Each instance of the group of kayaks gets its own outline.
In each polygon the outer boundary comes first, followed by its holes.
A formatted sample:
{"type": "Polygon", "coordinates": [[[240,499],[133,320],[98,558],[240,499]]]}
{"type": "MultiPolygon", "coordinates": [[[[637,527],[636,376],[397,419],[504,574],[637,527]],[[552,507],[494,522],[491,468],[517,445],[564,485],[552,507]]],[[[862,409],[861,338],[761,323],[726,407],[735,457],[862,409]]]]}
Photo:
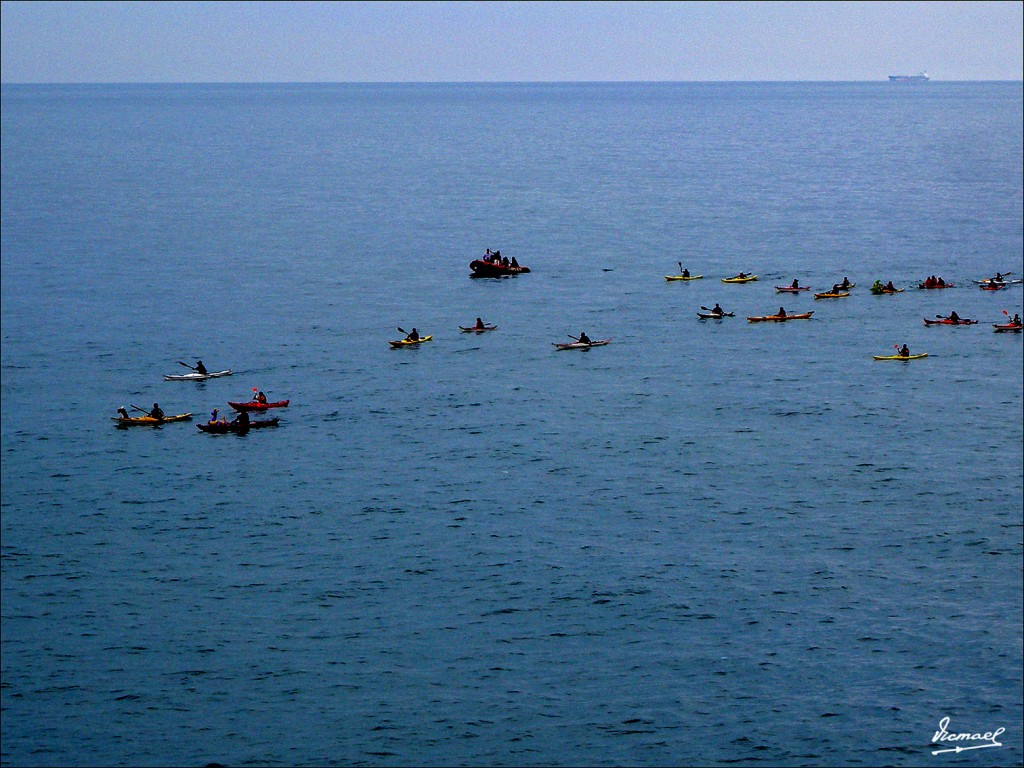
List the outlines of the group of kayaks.
{"type": "MultiPolygon", "coordinates": [[[[249,414],[262,413],[271,409],[288,407],[290,400],[269,401],[258,388],[253,388],[253,398],[249,401],[228,401],[228,405],[239,415],[234,419],[218,418],[219,409],[213,409],[209,421],[195,425],[200,431],[215,434],[224,434],[229,433],[244,434],[253,429],[279,426],[279,418],[254,419],[249,414]]],[[[166,424],[192,420],[193,413],[189,412],[170,416],[164,415],[158,404],[154,403],[153,409],[149,411],[134,405],[130,406],[142,414],[138,416],[129,416],[125,407],[118,408],[119,417],[112,417],[118,427],[143,426],[159,427],[166,424]]],[[[171,375],[164,375],[164,381],[194,381],[199,382],[234,374],[230,369],[213,372],[207,371],[200,360],[196,366],[190,366],[178,360],[178,363],[193,370],[191,374],[171,375]]]]}
{"type": "MultiPolygon", "coordinates": [[[[800,319],[810,319],[814,312],[788,313],[781,307],[779,312],[769,315],[747,317],[748,322],[781,322],[800,319]]],[[[830,291],[812,294],[816,299],[848,298],[855,284],[844,278],[843,282],[834,284],[830,291]]],[[[961,318],[954,312],[947,316],[937,315],[934,319],[924,318],[925,325],[976,325],[980,321],[961,318]]],[[[1010,280],[1004,277],[1004,273],[999,273],[996,277],[974,282],[986,289],[1000,289],[1008,285],[1021,284],[1022,280],[1010,280]]],[[[903,293],[905,289],[894,286],[891,280],[887,284],[877,279],[870,287],[871,294],[880,295],[903,293]]],[[[714,310],[701,306],[702,312],[698,312],[697,317],[702,320],[721,319],[734,316],[734,312],[724,312],[717,304],[714,310]]],[[[995,332],[1020,332],[1024,330],[1019,317],[1015,316],[1006,323],[992,323],[995,332]]],[[[795,295],[811,291],[810,286],[800,285],[798,280],[793,280],[791,285],[775,285],[776,292],[795,295]]],[[[938,289],[954,287],[954,283],[947,283],[941,278],[930,276],[918,284],[919,289],[938,289]]],[[[911,355],[905,348],[894,355],[884,355],[872,356],[877,360],[913,360],[927,357],[927,353],[911,355]]],[[[744,283],[757,281],[757,275],[742,272],[734,276],[721,279],[723,283],[744,283]]],[[[702,279],[704,275],[691,275],[688,270],[683,270],[680,262],[681,274],[664,276],[667,281],[702,279]]],[[[1004,309],[1003,314],[1009,319],[1009,314],[1004,309]]]]}

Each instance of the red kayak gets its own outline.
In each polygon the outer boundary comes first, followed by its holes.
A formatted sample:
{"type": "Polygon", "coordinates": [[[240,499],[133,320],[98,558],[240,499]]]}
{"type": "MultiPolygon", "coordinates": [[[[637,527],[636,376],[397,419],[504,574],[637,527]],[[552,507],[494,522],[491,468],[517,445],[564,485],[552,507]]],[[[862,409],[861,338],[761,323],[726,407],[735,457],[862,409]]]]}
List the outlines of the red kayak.
{"type": "Polygon", "coordinates": [[[288,407],[290,400],[281,401],[261,403],[257,401],[245,402],[233,402],[229,401],[229,405],[236,411],[262,411],[273,408],[288,407]]]}
{"type": "Polygon", "coordinates": [[[489,262],[479,259],[472,261],[469,265],[472,271],[471,277],[501,277],[512,276],[524,273],[530,273],[530,268],[521,266],[506,266],[498,262],[489,262]]]}
{"type": "Polygon", "coordinates": [[[950,283],[938,284],[932,284],[920,283],[918,287],[920,289],[942,289],[954,287],[954,284],[950,283]]]}
{"type": "Polygon", "coordinates": [[[1024,329],[1024,325],[1010,323],[1005,324],[992,324],[996,332],[1020,332],[1024,329]]]}
{"type": "Polygon", "coordinates": [[[939,324],[950,325],[969,325],[978,324],[977,320],[964,319],[954,320],[949,318],[931,319],[924,318],[924,323],[927,325],[935,325],[939,324]]]}

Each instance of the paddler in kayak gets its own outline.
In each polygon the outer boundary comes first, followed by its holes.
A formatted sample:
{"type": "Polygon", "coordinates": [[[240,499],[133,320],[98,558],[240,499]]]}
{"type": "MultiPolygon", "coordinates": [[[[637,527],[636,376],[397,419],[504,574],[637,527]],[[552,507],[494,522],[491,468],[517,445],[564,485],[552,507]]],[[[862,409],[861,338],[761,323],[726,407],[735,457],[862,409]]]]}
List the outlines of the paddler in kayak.
{"type": "Polygon", "coordinates": [[[887,291],[896,292],[896,288],[891,280],[886,284],[884,289],[887,291]]]}
{"type": "Polygon", "coordinates": [[[121,407],[117,408],[117,412],[122,419],[130,419],[129,415],[125,407],[121,406],[121,407]]]}
{"type": "Polygon", "coordinates": [[[250,425],[250,419],[248,411],[243,410],[239,412],[237,417],[230,422],[231,425],[241,428],[248,429],[250,425]]]}
{"type": "Polygon", "coordinates": [[[480,317],[477,317],[474,329],[479,330],[486,330],[486,326],[480,317]]]}
{"type": "Polygon", "coordinates": [[[263,391],[259,391],[255,398],[256,402],[263,404],[267,403],[267,397],[263,391]]]}
{"type": "Polygon", "coordinates": [[[910,353],[908,345],[905,343],[898,351],[899,356],[904,357],[909,357],[910,353]]]}
{"type": "Polygon", "coordinates": [[[415,342],[419,341],[420,337],[417,329],[414,327],[411,332],[407,334],[405,341],[415,342]]]}
{"type": "Polygon", "coordinates": [[[578,338],[578,342],[582,344],[591,344],[592,342],[589,336],[585,332],[581,332],[578,338]]]}
{"type": "Polygon", "coordinates": [[[733,279],[745,279],[747,276],[745,272],[741,272],[732,278],[733,279]]]}
{"type": "Polygon", "coordinates": [[[152,418],[159,420],[163,420],[165,418],[165,414],[157,403],[154,403],[151,411],[147,415],[152,418]]]}
{"type": "Polygon", "coordinates": [[[196,372],[202,375],[207,375],[208,371],[201,359],[197,361],[195,368],[196,372]]]}
{"type": "Polygon", "coordinates": [[[787,316],[787,314],[784,308],[780,307],[778,312],[777,312],[775,316],[783,318],[787,316]]]}
{"type": "Polygon", "coordinates": [[[852,287],[852,283],[849,281],[848,277],[844,276],[844,281],[840,284],[840,288],[845,289],[852,287]]]}
{"type": "Polygon", "coordinates": [[[724,316],[724,311],[717,302],[710,311],[711,314],[718,316],[724,316]]]}
{"type": "Polygon", "coordinates": [[[960,323],[961,319],[958,314],[954,311],[952,311],[947,319],[954,323],[960,323]]]}
{"type": "Polygon", "coordinates": [[[682,270],[681,276],[684,277],[689,277],[691,276],[689,271],[688,268],[682,270]]]}
{"type": "Polygon", "coordinates": [[[799,283],[798,279],[794,279],[791,284],[791,288],[795,289],[799,288],[799,283]]]}

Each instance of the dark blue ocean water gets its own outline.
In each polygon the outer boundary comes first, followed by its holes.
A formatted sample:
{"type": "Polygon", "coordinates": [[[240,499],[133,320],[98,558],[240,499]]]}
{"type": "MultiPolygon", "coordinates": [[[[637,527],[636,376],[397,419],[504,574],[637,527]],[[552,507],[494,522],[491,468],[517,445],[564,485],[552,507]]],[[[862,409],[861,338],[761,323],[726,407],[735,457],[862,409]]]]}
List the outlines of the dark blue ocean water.
{"type": "Polygon", "coordinates": [[[1024,275],[1022,84],[978,83],[509,85],[13,86],[2,87],[2,762],[6,765],[810,765],[1019,765],[1022,760],[1022,338],[990,327],[1024,308],[1021,285],[989,294],[970,282],[1001,271],[1024,275]],[[290,402],[277,429],[210,437],[189,423],[119,431],[110,418],[123,403],[206,416],[258,388],[290,402]],[[952,731],[1004,731],[1000,746],[937,756],[933,736],[945,716],[952,731]],[[490,246],[533,269],[511,280],[470,280],[467,264],[490,246]],[[847,276],[858,284],[848,300],[776,295],[793,277],[821,291],[847,276]],[[162,381],[196,359],[237,374],[203,383],[162,381]],[[580,353],[552,347],[581,330],[613,343],[580,353]],[[779,307],[815,313],[807,322],[748,324],[779,307]],[[435,337],[417,349],[389,350],[399,326],[435,337]],[[930,357],[908,363],[872,361],[902,342],[930,357]],[[922,319],[955,310],[978,326],[926,328],[922,319]],[[705,323],[694,313],[718,301],[737,317],[705,323]],[[480,336],[458,332],[480,315],[500,329],[480,336]],[[868,294],[875,278],[908,288],[893,297],[868,294]],[[957,286],[941,292],[915,289],[933,273],[957,286]],[[669,283],[680,262],[704,280],[669,283]],[[761,276],[746,286],[719,282],[742,270],[761,276]]]}

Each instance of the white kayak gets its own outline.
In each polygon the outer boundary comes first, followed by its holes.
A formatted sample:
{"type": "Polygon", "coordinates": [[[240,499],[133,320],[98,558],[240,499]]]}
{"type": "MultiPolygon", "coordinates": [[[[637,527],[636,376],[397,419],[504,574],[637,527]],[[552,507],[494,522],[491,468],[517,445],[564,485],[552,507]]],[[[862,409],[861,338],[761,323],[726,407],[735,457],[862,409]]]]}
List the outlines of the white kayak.
{"type": "Polygon", "coordinates": [[[232,375],[233,370],[224,370],[216,372],[209,372],[205,374],[194,372],[189,374],[175,375],[165,375],[164,378],[167,381],[202,381],[213,378],[232,375]]]}

